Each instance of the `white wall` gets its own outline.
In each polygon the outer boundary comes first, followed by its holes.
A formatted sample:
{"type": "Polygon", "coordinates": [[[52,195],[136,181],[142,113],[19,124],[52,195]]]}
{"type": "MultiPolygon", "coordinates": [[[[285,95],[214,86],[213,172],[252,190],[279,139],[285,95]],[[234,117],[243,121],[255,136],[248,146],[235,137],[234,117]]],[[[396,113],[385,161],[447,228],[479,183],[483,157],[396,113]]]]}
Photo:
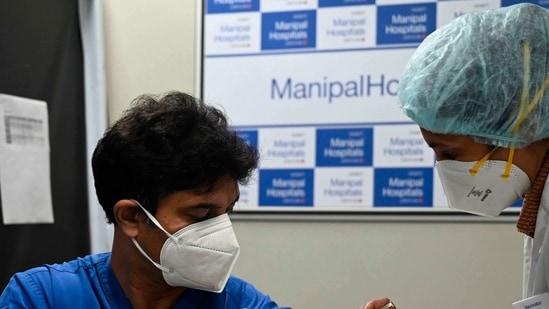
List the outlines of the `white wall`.
{"type": "MultiPolygon", "coordinates": [[[[522,236],[517,232],[513,223],[405,221],[358,219],[354,221],[285,220],[263,221],[235,217],[233,221],[243,250],[234,273],[250,281],[281,304],[290,305],[297,309],[355,309],[371,298],[386,296],[392,297],[400,309],[511,308],[511,303],[521,297],[522,263],[522,236]]],[[[118,0],[104,1],[107,77],[107,89],[111,123],[133,98],[142,93],[155,93],[178,90],[195,93],[196,71],[197,18],[195,1],[158,0],[118,0]]]]}
{"type": "Polygon", "coordinates": [[[335,222],[259,222],[235,221],[236,230],[243,249],[235,273],[251,281],[281,303],[290,304],[295,308],[356,309],[367,299],[382,296],[390,296],[401,309],[416,309],[511,308],[511,303],[521,297],[522,238],[515,230],[512,224],[447,223],[335,222]]]}
{"type": "Polygon", "coordinates": [[[125,109],[131,100],[140,94],[149,93],[155,94],[172,90],[177,90],[194,93],[195,85],[196,38],[195,31],[196,18],[194,1],[161,0],[157,1],[135,0],[116,0],[103,2],[106,47],[107,87],[109,109],[109,119],[111,123],[120,116],[121,111],[125,109]]]}

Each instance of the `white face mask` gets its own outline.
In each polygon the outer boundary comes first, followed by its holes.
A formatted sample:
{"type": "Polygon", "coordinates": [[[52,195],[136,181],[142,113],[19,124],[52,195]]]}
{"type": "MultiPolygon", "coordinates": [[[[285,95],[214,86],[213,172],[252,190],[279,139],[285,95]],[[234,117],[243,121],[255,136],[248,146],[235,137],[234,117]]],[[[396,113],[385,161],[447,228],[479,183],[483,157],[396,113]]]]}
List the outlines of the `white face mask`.
{"type": "Polygon", "coordinates": [[[436,163],[436,168],[449,203],[449,207],[471,213],[490,217],[497,216],[505,209],[524,196],[524,195],[530,187],[530,181],[526,173],[515,165],[512,165],[509,178],[505,180],[502,178],[506,165],[506,161],[487,160],[478,171],[476,175],[472,176],[469,171],[477,162],[463,162],[452,160],[444,160],[436,163]]]}
{"type": "Polygon", "coordinates": [[[227,214],[222,215],[203,221],[186,226],[172,235],[168,233],[152,215],[135,200],[152,222],[168,236],[161,250],[160,257],[160,263],[153,261],[144,251],[134,238],[131,239],[139,251],[157,267],[161,270],[166,283],[171,286],[186,287],[219,293],[224,289],[240,251],[239,245],[230,220],[227,214]]]}

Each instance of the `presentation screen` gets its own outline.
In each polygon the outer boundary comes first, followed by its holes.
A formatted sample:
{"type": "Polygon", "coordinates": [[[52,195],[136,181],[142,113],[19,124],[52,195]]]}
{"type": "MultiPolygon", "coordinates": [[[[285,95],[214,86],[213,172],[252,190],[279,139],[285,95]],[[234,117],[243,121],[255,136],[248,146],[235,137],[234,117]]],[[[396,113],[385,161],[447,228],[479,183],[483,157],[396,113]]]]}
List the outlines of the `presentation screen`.
{"type": "MultiPolygon", "coordinates": [[[[260,165],[248,185],[241,187],[241,196],[236,211],[282,211],[451,212],[435,169],[434,153],[423,140],[419,128],[404,115],[397,105],[397,87],[402,70],[420,42],[438,27],[463,14],[515,4],[493,0],[417,2],[402,0],[208,0],[202,3],[201,93],[204,101],[223,107],[233,125],[247,142],[257,148],[261,156],[260,165]]],[[[519,200],[511,212],[519,210],[519,200]]]]}

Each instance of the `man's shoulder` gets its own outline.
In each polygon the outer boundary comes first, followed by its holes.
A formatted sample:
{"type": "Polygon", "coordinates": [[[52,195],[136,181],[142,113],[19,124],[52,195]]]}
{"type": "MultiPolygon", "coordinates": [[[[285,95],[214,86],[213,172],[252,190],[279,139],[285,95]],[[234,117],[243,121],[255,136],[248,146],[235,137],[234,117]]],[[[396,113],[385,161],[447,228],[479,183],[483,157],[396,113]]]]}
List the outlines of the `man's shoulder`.
{"type": "Polygon", "coordinates": [[[270,297],[259,290],[252,284],[240,278],[233,276],[231,276],[226,284],[225,291],[229,299],[228,304],[234,304],[236,308],[260,308],[264,309],[283,308],[278,306],[270,297]]]}
{"type": "Polygon", "coordinates": [[[0,306],[5,306],[27,308],[49,307],[53,308],[58,307],[65,308],[69,307],[78,308],[87,307],[91,308],[102,307],[102,303],[107,303],[100,289],[101,272],[108,270],[110,254],[94,254],[58,264],[47,264],[17,273],[12,277],[0,296],[0,306]]]}
{"type": "Polygon", "coordinates": [[[248,291],[261,293],[260,291],[256,289],[254,285],[247,281],[235,276],[230,276],[225,287],[225,291],[228,293],[237,293],[237,294],[248,291]]]}
{"type": "Polygon", "coordinates": [[[98,265],[107,265],[107,262],[110,256],[110,253],[100,253],[77,258],[73,260],[55,264],[45,264],[41,266],[35,267],[22,272],[16,273],[13,277],[19,279],[23,283],[30,280],[36,282],[41,282],[46,284],[51,283],[51,284],[62,283],[67,284],[73,277],[75,281],[81,280],[86,277],[90,277],[91,273],[95,271],[98,265]]]}

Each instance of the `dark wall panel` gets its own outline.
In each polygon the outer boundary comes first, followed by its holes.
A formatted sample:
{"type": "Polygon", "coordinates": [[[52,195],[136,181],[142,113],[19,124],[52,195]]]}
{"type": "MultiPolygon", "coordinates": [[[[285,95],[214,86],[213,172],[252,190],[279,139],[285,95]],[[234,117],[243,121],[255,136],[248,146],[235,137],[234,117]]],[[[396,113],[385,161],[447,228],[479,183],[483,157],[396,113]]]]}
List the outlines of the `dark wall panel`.
{"type": "Polygon", "coordinates": [[[83,61],[78,14],[77,1],[49,0],[45,1],[23,0],[0,0],[0,92],[13,95],[46,101],[48,105],[51,155],[52,198],[55,224],[4,225],[0,219],[0,291],[13,273],[46,263],[62,262],[89,253],[88,205],[87,201],[85,131],[83,70],[83,61]]]}

